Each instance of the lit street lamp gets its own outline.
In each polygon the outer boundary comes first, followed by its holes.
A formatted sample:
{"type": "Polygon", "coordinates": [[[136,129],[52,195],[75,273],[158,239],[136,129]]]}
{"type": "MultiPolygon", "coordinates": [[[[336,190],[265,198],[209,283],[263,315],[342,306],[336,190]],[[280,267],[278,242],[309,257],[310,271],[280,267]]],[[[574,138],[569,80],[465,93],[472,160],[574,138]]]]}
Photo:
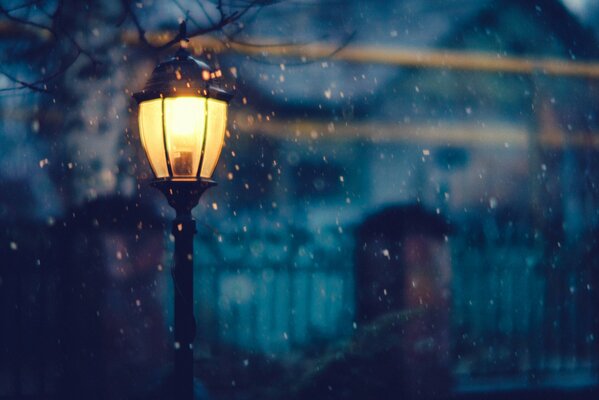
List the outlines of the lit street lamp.
{"type": "Polygon", "coordinates": [[[175,336],[174,381],[175,399],[193,399],[193,340],[195,336],[195,323],[193,315],[193,237],[196,232],[195,222],[190,212],[198,203],[203,192],[217,183],[210,179],[217,163],[224,140],[228,103],[233,95],[215,85],[215,80],[221,75],[220,71],[214,71],[206,64],[194,58],[181,46],[175,56],[157,65],[143,90],[132,95],[139,104],[139,131],[142,144],[155,177],[151,184],[164,193],[169,203],[177,212],[171,228],[175,239],[174,289],[175,295],[175,336]]]}

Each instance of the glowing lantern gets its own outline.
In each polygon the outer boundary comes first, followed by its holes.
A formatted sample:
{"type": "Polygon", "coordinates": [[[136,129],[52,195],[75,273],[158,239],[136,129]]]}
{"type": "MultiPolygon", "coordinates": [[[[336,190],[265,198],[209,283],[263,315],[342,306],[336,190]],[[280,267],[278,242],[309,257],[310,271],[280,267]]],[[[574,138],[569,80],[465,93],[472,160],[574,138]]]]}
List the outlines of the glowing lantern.
{"type": "Polygon", "coordinates": [[[218,161],[225,136],[228,103],[232,95],[215,85],[216,78],[221,75],[219,71],[213,72],[208,65],[190,56],[182,47],[173,58],[159,64],[154,70],[144,89],[133,96],[139,102],[139,129],[142,144],[155,176],[159,180],[183,180],[210,179],[218,161]]]}

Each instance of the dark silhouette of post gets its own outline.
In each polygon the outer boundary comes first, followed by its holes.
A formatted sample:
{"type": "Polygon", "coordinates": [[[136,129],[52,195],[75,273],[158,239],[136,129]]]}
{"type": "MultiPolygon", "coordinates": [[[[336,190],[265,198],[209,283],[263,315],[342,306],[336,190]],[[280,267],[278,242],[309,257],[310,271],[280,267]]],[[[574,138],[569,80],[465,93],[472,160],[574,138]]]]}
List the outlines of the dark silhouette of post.
{"type": "Polygon", "coordinates": [[[193,399],[193,342],[195,335],[195,326],[193,314],[193,238],[196,231],[195,221],[192,217],[190,212],[183,213],[177,212],[177,216],[173,223],[172,232],[175,238],[175,264],[173,269],[175,313],[174,312],[175,337],[174,350],[175,348],[174,381],[177,399],[193,399]]]}
{"type": "Polygon", "coordinates": [[[175,311],[174,316],[175,327],[173,392],[175,400],[193,400],[193,343],[196,332],[195,321],[193,311],[193,238],[197,231],[195,221],[190,212],[198,203],[200,198],[204,191],[217,183],[207,179],[201,178],[197,180],[155,180],[152,185],[162,191],[169,203],[176,211],[176,217],[173,222],[172,230],[175,240],[175,263],[173,269],[175,311]]]}

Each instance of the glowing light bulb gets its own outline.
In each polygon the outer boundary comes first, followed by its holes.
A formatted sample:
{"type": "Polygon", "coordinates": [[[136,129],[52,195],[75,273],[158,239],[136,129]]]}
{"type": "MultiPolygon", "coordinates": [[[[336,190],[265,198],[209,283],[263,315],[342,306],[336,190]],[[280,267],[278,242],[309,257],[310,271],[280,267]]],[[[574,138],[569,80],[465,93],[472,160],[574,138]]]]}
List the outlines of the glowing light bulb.
{"type": "Polygon", "coordinates": [[[167,150],[169,154],[172,171],[174,177],[192,177],[196,175],[200,160],[204,139],[206,119],[206,99],[197,97],[179,97],[177,98],[168,98],[164,100],[164,118],[167,150]]]}

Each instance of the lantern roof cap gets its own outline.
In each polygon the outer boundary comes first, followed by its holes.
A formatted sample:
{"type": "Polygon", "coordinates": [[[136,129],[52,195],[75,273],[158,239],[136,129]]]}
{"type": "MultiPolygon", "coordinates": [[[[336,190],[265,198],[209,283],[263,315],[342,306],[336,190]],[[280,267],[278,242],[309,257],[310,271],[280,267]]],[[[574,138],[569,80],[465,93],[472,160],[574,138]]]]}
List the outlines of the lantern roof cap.
{"type": "Polygon", "coordinates": [[[138,103],[149,100],[167,97],[194,96],[211,98],[228,102],[232,99],[232,94],[220,87],[218,83],[222,74],[219,70],[215,71],[206,63],[191,56],[189,52],[181,47],[174,56],[158,64],[153,71],[143,90],[132,95],[138,103]]]}

